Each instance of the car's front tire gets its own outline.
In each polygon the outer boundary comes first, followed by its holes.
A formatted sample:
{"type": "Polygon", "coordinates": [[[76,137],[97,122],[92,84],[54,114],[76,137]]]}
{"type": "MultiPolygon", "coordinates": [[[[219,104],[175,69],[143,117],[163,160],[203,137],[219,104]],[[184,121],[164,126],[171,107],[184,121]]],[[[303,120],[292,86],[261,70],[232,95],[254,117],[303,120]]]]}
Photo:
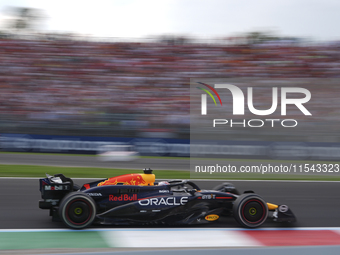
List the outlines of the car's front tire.
{"type": "Polygon", "coordinates": [[[65,196],[62,200],[59,207],[59,215],[63,223],[67,226],[76,229],[80,229],[85,228],[91,225],[95,219],[96,213],[96,206],[94,200],[89,196],[83,193],[79,192],[72,192],[65,196]]]}
{"type": "Polygon", "coordinates": [[[261,226],[266,220],[268,216],[268,209],[267,205],[263,199],[259,196],[255,194],[251,193],[246,193],[248,194],[243,194],[238,197],[235,201],[233,205],[233,213],[234,217],[239,224],[244,227],[251,228],[255,228],[261,226]]]}

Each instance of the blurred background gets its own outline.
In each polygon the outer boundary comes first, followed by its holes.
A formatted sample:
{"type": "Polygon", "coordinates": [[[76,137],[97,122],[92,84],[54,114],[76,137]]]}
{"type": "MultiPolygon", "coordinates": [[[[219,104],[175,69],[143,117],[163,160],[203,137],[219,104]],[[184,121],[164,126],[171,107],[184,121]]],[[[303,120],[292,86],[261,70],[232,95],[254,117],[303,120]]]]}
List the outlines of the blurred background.
{"type": "Polygon", "coordinates": [[[225,1],[148,1],[102,1],[96,5],[91,2],[78,1],[51,3],[40,1],[0,1],[0,8],[0,142],[3,150],[69,152],[74,151],[93,152],[105,144],[139,144],[139,152],[152,143],[154,147],[143,154],[188,156],[190,134],[190,78],[253,78],[257,80],[280,79],[312,79],[310,88],[318,92],[319,98],[312,98],[314,110],[313,117],[324,122],[317,125],[313,121],[293,136],[285,130],[269,129],[253,135],[250,130],[230,131],[230,141],[294,142],[315,143],[326,142],[326,148],[340,142],[339,129],[339,102],[336,95],[339,91],[338,80],[340,76],[340,33],[333,27],[339,20],[336,10],[340,5],[337,1],[282,1],[274,2],[262,0],[256,3],[225,1]],[[68,141],[78,141],[71,145],[68,141]]]}

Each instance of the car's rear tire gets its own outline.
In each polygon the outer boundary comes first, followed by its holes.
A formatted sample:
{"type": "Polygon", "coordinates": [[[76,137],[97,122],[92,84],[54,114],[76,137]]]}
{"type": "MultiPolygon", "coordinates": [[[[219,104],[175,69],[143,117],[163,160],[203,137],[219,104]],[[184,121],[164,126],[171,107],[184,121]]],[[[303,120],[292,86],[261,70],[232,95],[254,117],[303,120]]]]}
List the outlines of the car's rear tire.
{"type": "Polygon", "coordinates": [[[241,226],[249,228],[255,228],[261,226],[266,220],[268,216],[268,209],[267,205],[263,199],[259,196],[251,193],[246,193],[248,194],[243,194],[238,197],[235,201],[233,205],[233,214],[235,219],[241,226]]]}
{"type": "Polygon", "coordinates": [[[80,192],[72,192],[65,196],[62,200],[59,207],[59,214],[60,218],[65,225],[72,228],[76,229],[80,229],[85,228],[91,225],[95,219],[96,213],[96,205],[92,197],[80,192]]]}

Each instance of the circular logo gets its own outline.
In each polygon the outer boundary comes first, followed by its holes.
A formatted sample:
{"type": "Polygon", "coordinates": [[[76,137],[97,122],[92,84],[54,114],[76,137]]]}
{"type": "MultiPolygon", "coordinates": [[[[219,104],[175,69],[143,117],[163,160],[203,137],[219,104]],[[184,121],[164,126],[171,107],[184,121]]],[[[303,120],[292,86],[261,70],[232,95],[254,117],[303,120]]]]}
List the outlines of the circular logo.
{"type": "Polygon", "coordinates": [[[78,208],[75,208],[74,212],[76,213],[74,214],[80,215],[82,213],[82,209],[80,207],[76,207],[78,208]]]}
{"type": "Polygon", "coordinates": [[[249,209],[249,214],[253,216],[257,213],[257,212],[256,208],[252,207],[249,209]]]}
{"type": "Polygon", "coordinates": [[[289,209],[287,205],[280,205],[278,209],[280,210],[278,211],[284,213],[288,211],[288,209],[289,209]]]}

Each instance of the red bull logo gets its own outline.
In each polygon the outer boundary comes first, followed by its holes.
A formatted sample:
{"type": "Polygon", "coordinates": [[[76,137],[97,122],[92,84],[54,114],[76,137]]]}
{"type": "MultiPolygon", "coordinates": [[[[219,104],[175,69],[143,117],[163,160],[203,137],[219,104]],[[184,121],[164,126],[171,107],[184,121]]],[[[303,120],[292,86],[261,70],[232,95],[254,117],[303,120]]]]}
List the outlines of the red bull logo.
{"type": "Polygon", "coordinates": [[[136,201],[137,199],[137,194],[134,194],[130,196],[128,194],[124,194],[123,196],[123,194],[119,196],[109,195],[109,201],[136,201]]]}

